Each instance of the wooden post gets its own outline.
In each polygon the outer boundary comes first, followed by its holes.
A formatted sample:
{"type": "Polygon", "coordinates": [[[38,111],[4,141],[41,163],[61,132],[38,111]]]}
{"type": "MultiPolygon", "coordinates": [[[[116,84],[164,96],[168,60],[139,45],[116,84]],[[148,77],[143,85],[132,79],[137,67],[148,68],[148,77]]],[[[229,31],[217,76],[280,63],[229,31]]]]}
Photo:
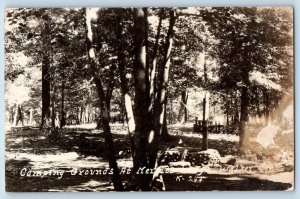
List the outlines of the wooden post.
{"type": "Polygon", "coordinates": [[[203,114],[202,129],[202,136],[203,134],[202,143],[202,150],[207,150],[208,148],[208,142],[207,127],[207,122],[205,117],[206,113],[206,94],[205,97],[203,99],[203,114]]]}

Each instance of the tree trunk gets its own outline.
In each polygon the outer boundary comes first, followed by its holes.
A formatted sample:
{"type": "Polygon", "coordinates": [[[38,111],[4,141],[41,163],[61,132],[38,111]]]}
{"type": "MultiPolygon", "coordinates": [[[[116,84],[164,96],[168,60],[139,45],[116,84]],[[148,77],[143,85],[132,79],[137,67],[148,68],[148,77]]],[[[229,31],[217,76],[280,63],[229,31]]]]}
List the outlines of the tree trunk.
{"type": "Polygon", "coordinates": [[[84,109],[81,105],[80,110],[80,124],[83,124],[84,122],[83,116],[84,110],[84,109]]]}
{"type": "MultiPolygon", "coordinates": [[[[66,125],[66,121],[64,107],[64,99],[65,91],[64,93],[65,87],[65,82],[66,81],[62,80],[61,87],[61,115],[60,124],[60,128],[62,128],[66,125]]],[[[63,77],[64,79],[64,76],[63,77]]]]}
{"type": "Polygon", "coordinates": [[[188,117],[187,106],[186,108],[187,104],[188,97],[188,93],[189,92],[185,91],[186,95],[185,93],[185,100],[184,104],[185,102],[184,111],[184,122],[187,122],[188,121],[188,117]]]}
{"type": "Polygon", "coordinates": [[[12,107],[14,106],[10,107],[9,112],[9,121],[13,126],[14,122],[13,124],[14,120],[14,107],[12,107]]]}
{"type": "MultiPolygon", "coordinates": [[[[229,126],[229,115],[231,114],[229,114],[231,106],[230,107],[231,104],[230,100],[232,99],[230,98],[229,97],[228,92],[226,95],[226,125],[229,126]]],[[[215,115],[215,110],[214,112],[215,115]]],[[[215,109],[215,105],[214,108],[215,109]]]]}
{"type": "Polygon", "coordinates": [[[239,145],[241,149],[245,146],[246,141],[245,132],[245,126],[248,119],[248,107],[249,103],[248,94],[248,90],[247,86],[243,86],[242,88],[241,95],[241,108],[239,128],[240,134],[239,145]]]}
{"type": "Polygon", "coordinates": [[[48,57],[45,55],[43,59],[42,70],[42,116],[41,127],[42,129],[45,123],[47,119],[48,121],[50,117],[50,89],[49,70],[49,64],[48,57]]]}
{"type": "Polygon", "coordinates": [[[81,110],[81,118],[82,124],[85,124],[86,123],[85,118],[85,106],[83,106],[81,110]]]}
{"type": "Polygon", "coordinates": [[[112,96],[113,91],[115,87],[116,80],[115,75],[116,77],[116,65],[117,64],[113,63],[110,69],[109,74],[109,79],[106,91],[106,96],[105,100],[106,100],[107,109],[110,110],[110,104],[112,96]]]}
{"type": "Polygon", "coordinates": [[[12,122],[12,126],[16,126],[18,114],[18,105],[15,105],[15,109],[14,107],[13,111],[12,115],[13,113],[12,119],[13,117],[12,122]]]}
{"type": "Polygon", "coordinates": [[[167,139],[169,135],[168,133],[167,122],[167,111],[166,107],[167,109],[167,103],[168,101],[167,98],[164,104],[164,116],[162,130],[162,135],[161,135],[163,139],[167,139]]]}
{"type": "Polygon", "coordinates": [[[85,123],[89,124],[87,123],[89,123],[89,116],[90,106],[87,102],[85,109],[85,123]]]}
{"type": "Polygon", "coordinates": [[[202,136],[203,134],[202,143],[202,150],[207,150],[208,148],[208,133],[207,124],[206,115],[207,113],[205,112],[209,110],[206,110],[206,105],[207,107],[206,102],[207,104],[206,98],[206,94],[205,97],[203,99],[203,114],[202,127],[203,125],[202,130],[203,128],[202,136]]]}
{"type": "Polygon", "coordinates": [[[204,51],[204,63],[203,67],[204,75],[204,82],[206,86],[207,82],[207,78],[208,80],[207,75],[207,68],[206,59],[207,59],[204,51]]]}
{"type": "Polygon", "coordinates": [[[229,126],[229,109],[227,109],[226,112],[226,125],[229,126]]]}
{"type": "Polygon", "coordinates": [[[50,71],[50,67],[49,52],[50,48],[49,44],[50,44],[49,38],[50,26],[49,21],[45,21],[43,30],[42,31],[43,52],[42,59],[42,107],[41,126],[40,126],[42,129],[46,121],[50,119],[50,71]]]}
{"type": "Polygon", "coordinates": [[[132,101],[129,92],[129,86],[128,81],[126,77],[126,67],[124,49],[125,44],[122,32],[123,27],[122,26],[122,18],[118,18],[118,25],[116,31],[117,38],[119,38],[118,43],[119,45],[116,46],[116,49],[118,58],[118,69],[120,77],[121,85],[121,90],[123,98],[121,108],[121,113],[123,121],[124,121],[124,108],[122,107],[125,107],[126,120],[128,127],[128,133],[130,141],[131,153],[133,158],[134,164],[134,168],[136,164],[135,161],[134,153],[135,155],[135,142],[134,144],[135,128],[136,128],[133,110],[132,101]]]}
{"type": "Polygon", "coordinates": [[[151,99],[150,106],[150,112],[152,111],[154,103],[155,97],[154,93],[155,81],[157,62],[157,58],[159,43],[159,39],[161,30],[162,22],[165,10],[162,8],[159,15],[159,21],[157,29],[157,33],[156,35],[154,48],[153,55],[152,68],[151,68],[149,73],[150,75],[150,94],[149,94],[151,99]]]}
{"type": "Polygon", "coordinates": [[[116,191],[123,191],[124,189],[120,175],[117,163],[115,154],[115,150],[112,135],[110,130],[109,121],[109,113],[108,106],[106,102],[106,98],[102,83],[101,78],[98,77],[96,71],[98,65],[99,67],[98,61],[96,57],[96,52],[93,46],[93,34],[91,25],[91,17],[87,7],[85,10],[85,23],[86,27],[87,45],[88,54],[90,65],[90,71],[93,76],[100,102],[101,118],[103,129],[105,140],[105,146],[107,154],[107,157],[109,161],[109,166],[113,171],[112,180],[114,187],[116,191]]]}
{"type": "Polygon", "coordinates": [[[234,112],[233,123],[235,127],[238,127],[240,119],[239,114],[240,114],[239,111],[238,106],[239,108],[238,103],[238,98],[239,97],[235,96],[235,103],[234,112]]]}
{"type": "Polygon", "coordinates": [[[76,110],[77,110],[76,115],[77,113],[76,118],[77,118],[76,121],[76,125],[79,125],[80,123],[80,109],[79,105],[77,105],[76,110]]]}
{"type": "MultiPolygon", "coordinates": [[[[135,94],[135,107],[134,112],[136,125],[135,130],[135,145],[136,149],[134,153],[135,160],[134,171],[140,168],[144,167],[148,167],[147,151],[147,147],[149,123],[149,94],[147,91],[147,81],[149,81],[147,74],[146,57],[146,48],[145,33],[146,29],[145,20],[145,11],[141,8],[134,8],[134,29],[135,33],[134,38],[134,53],[135,55],[133,69],[134,82],[135,94]]],[[[136,175],[136,177],[138,184],[142,190],[149,190],[149,177],[144,175],[136,175]]]]}
{"type": "Polygon", "coordinates": [[[34,111],[31,107],[30,109],[29,122],[30,125],[33,125],[33,111],[34,111]]]}
{"type": "MultiPolygon", "coordinates": [[[[125,106],[125,102],[124,95],[120,106],[120,114],[123,126],[125,126],[125,120],[128,125],[127,121],[128,123],[127,119],[125,106]]],[[[128,130],[129,132],[129,129],[128,130]]]]}
{"type": "Polygon", "coordinates": [[[260,104],[259,92],[259,88],[257,86],[255,90],[256,100],[256,110],[257,114],[259,117],[260,118],[261,117],[260,104]]]}
{"type": "Polygon", "coordinates": [[[182,122],[187,122],[187,110],[186,106],[188,97],[187,91],[185,89],[183,92],[182,90],[181,96],[181,100],[180,107],[178,115],[178,119],[177,119],[180,124],[184,123],[182,122]]]}
{"type": "Polygon", "coordinates": [[[172,124],[174,124],[176,119],[175,119],[173,107],[173,99],[171,99],[171,105],[170,110],[171,108],[170,113],[170,121],[168,121],[172,124]]]}
{"type": "Polygon", "coordinates": [[[119,171],[115,154],[116,154],[113,140],[109,124],[110,117],[110,113],[108,109],[107,110],[108,105],[107,105],[105,100],[105,96],[101,80],[98,78],[94,78],[94,82],[95,82],[97,88],[97,92],[101,100],[100,105],[101,112],[100,114],[105,141],[106,155],[109,161],[109,167],[113,169],[112,181],[115,189],[117,191],[123,191],[124,189],[122,183],[121,177],[119,171]]]}
{"type": "MultiPolygon", "coordinates": [[[[55,120],[56,116],[55,111],[55,102],[56,98],[55,100],[56,95],[55,97],[56,91],[56,87],[55,85],[51,85],[53,86],[51,104],[51,119],[52,123],[50,124],[52,124],[52,128],[55,128],[55,120]]],[[[53,84],[55,84],[54,81],[53,84]]]]}
{"type": "Polygon", "coordinates": [[[264,108],[264,112],[266,120],[266,125],[270,123],[270,102],[268,90],[265,88],[263,89],[264,101],[265,106],[264,108]]]}
{"type": "Polygon", "coordinates": [[[24,126],[23,114],[22,109],[20,104],[18,104],[16,108],[15,116],[15,120],[14,125],[17,126],[18,126],[19,122],[21,122],[21,125],[24,126]]]}
{"type": "Polygon", "coordinates": [[[176,19],[176,14],[174,10],[173,9],[169,11],[170,18],[168,32],[167,32],[165,48],[164,55],[164,63],[158,70],[159,74],[158,79],[157,98],[155,102],[154,109],[154,133],[153,138],[150,142],[149,151],[149,163],[150,167],[154,167],[156,162],[156,158],[158,150],[159,142],[160,137],[162,133],[162,129],[164,117],[164,108],[165,110],[164,104],[166,101],[166,94],[168,85],[169,75],[169,71],[171,60],[171,55],[173,44],[174,31],[174,27],[176,19]]]}
{"type": "MultiPolygon", "coordinates": [[[[136,125],[135,124],[134,116],[133,111],[132,103],[131,98],[129,93],[128,82],[126,78],[126,72],[124,60],[124,55],[122,51],[119,51],[118,58],[119,65],[119,69],[121,84],[121,90],[124,100],[125,111],[126,115],[126,119],[128,126],[128,133],[130,141],[131,149],[132,156],[135,161],[134,155],[135,151],[135,149],[134,138],[136,125]]],[[[122,114],[123,116],[123,112],[122,110],[122,114]]]]}

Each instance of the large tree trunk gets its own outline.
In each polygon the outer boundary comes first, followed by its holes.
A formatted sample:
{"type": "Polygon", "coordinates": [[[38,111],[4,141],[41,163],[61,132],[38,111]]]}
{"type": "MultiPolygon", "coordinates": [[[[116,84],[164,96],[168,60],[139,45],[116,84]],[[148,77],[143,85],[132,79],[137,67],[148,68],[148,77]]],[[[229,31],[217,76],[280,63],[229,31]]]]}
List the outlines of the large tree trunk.
{"type": "MultiPolygon", "coordinates": [[[[121,84],[121,90],[124,100],[123,99],[124,103],[126,116],[126,122],[127,120],[129,139],[130,139],[131,151],[134,162],[135,160],[134,156],[135,152],[135,146],[134,142],[135,128],[136,128],[134,116],[133,111],[132,101],[130,96],[129,91],[128,81],[126,77],[125,58],[124,52],[122,49],[118,49],[118,67],[120,76],[121,84]]],[[[122,110],[122,114],[123,116],[123,112],[122,110]]],[[[118,36],[121,37],[121,35],[118,36]]]]}
{"type": "Polygon", "coordinates": [[[240,100],[241,98],[241,106],[240,119],[239,128],[240,134],[239,145],[241,149],[245,146],[246,141],[245,132],[245,126],[248,119],[248,107],[249,103],[248,94],[248,90],[247,86],[243,86],[242,88],[241,95],[240,100]]]}
{"type": "Polygon", "coordinates": [[[46,55],[43,56],[42,67],[42,116],[41,127],[42,129],[46,121],[50,119],[50,82],[49,69],[50,65],[49,63],[48,56],[46,55]]]}
{"type": "Polygon", "coordinates": [[[91,17],[89,12],[88,9],[84,9],[85,13],[86,30],[87,40],[87,47],[90,64],[90,71],[93,76],[100,102],[101,118],[104,133],[105,141],[105,146],[109,163],[110,168],[113,169],[112,181],[115,189],[117,191],[123,191],[124,189],[120,175],[116,159],[114,145],[112,135],[110,130],[109,121],[109,112],[108,108],[109,106],[107,103],[106,98],[101,79],[97,74],[96,71],[98,64],[99,66],[98,61],[96,57],[96,52],[94,47],[93,46],[93,34],[91,24],[91,17]]]}
{"type": "MultiPolygon", "coordinates": [[[[149,123],[149,92],[147,92],[147,87],[149,80],[147,75],[146,56],[146,48],[145,33],[146,29],[145,18],[145,11],[141,8],[134,8],[134,29],[135,33],[134,38],[134,53],[135,55],[133,69],[134,82],[135,94],[135,107],[134,112],[136,125],[135,130],[135,145],[136,149],[134,153],[135,160],[134,171],[140,168],[144,167],[148,167],[147,151],[147,147],[149,123]]],[[[144,175],[136,175],[136,177],[138,184],[142,190],[149,190],[149,177],[144,175]]]]}
{"type": "Polygon", "coordinates": [[[155,40],[155,45],[154,45],[152,66],[149,73],[150,75],[150,95],[149,93],[151,100],[150,105],[149,110],[150,108],[150,113],[152,111],[155,99],[154,91],[155,85],[155,79],[156,73],[158,52],[159,42],[160,35],[162,23],[163,17],[166,9],[162,8],[159,15],[159,21],[157,29],[157,32],[155,40]]]}
{"type": "Polygon", "coordinates": [[[49,21],[45,21],[44,26],[44,27],[41,34],[42,38],[43,46],[42,65],[42,107],[41,126],[40,126],[42,129],[46,121],[50,119],[50,70],[50,66],[49,53],[50,43],[49,38],[50,26],[49,21]]]}
{"type": "Polygon", "coordinates": [[[168,132],[167,123],[167,107],[168,99],[166,99],[164,105],[164,116],[162,129],[162,133],[161,135],[163,139],[168,139],[168,134],[169,136],[168,132]]]}
{"type": "Polygon", "coordinates": [[[176,15],[175,10],[171,9],[169,13],[170,17],[168,32],[167,32],[165,48],[164,55],[164,63],[158,70],[159,73],[158,80],[157,98],[155,102],[154,109],[154,133],[153,138],[150,142],[149,151],[149,165],[150,167],[154,167],[156,162],[156,158],[158,150],[160,136],[162,133],[162,129],[164,117],[164,108],[165,110],[164,104],[166,100],[166,94],[168,85],[169,75],[169,71],[171,60],[171,54],[173,45],[174,27],[176,19],[176,15]]]}
{"type": "Polygon", "coordinates": [[[123,38],[122,29],[123,31],[122,23],[122,19],[120,16],[118,19],[118,25],[116,30],[116,34],[118,39],[118,44],[120,45],[117,45],[115,50],[117,51],[118,61],[118,69],[120,77],[121,85],[121,90],[123,98],[121,108],[121,113],[123,121],[124,121],[124,106],[125,108],[126,120],[128,127],[128,133],[130,141],[131,153],[133,158],[134,164],[134,168],[136,164],[135,161],[135,145],[134,141],[135,129],[136,128],[134,115],[133,110],[132,101],[129,92],[129,85],[128,81],[126,77],[126,63],[125,56],[124,52],[125,52],[124,46],[126,46],[125,38],[123,38]]]}
{"type": "MultiPolygon", "coordinates": [[[[110,116],[110,111],[107,109],[108,107],[107,103],[106,105],[106,100],[100,100],[100,110],[101,108],[100,116],[101,118],[105,141],[106,155],[109,161],[109,167],[113,169],[112,181],[115,189],[117,191],[122,191],[124,190],[123,186],[117,163],[115,149],[113,140],[109,124],[110,116]]],[[[105,99],[105,94],[101,80],[98,78],[94,78],[94,82],[95,82],[97,88],[97,92],[100,98],[101,99],[105,99]]]]}

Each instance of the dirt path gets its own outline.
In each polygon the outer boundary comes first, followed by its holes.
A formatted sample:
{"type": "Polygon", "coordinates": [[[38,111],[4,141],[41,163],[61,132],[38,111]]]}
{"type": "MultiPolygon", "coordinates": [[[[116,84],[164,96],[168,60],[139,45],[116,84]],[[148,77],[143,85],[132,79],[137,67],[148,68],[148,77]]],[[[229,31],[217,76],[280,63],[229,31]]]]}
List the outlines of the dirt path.
{"type": "MultiPolygon", "coordinates": [[[[113,188],[110,182],[110,176],[104,148],[104,140],[101,131],[95,131],[91,129],[84,129],[72,128],[66,129],[58,140],[54,141],[49,138],[47,134],[43,134],[36,128],[16,128],[6,132],[6,191],[112,191],[113,188]]],[[[166,190],[170,191],[175,190],[181,191],[196,190],[285,190],[291,188],[290,182],[284,182],[276,180],[274,176],[247,176],[239,174],[225,175],[220,175],[218,172],[205,175],[201,177],[201,181],[193,181],[196,175],[183,174],[184,180],[177,181],[178,175],[163,175],[163,178],[166,183],[166,190]]],[[[116,125],[113,129],[119,167],[126,168],[132,167],[132,162],[130,158],[129,143],[126,134],[126,127],[116,125]]],[[[170,148],[179,146],[184,147],[198,147],[201,143],[201,136],[191,133],[190,129],[183,130],[176,127],[171,130],[170,140],[162,145],[162,149],[170,148]]],[[[237,143],[232,138],[228,139],[210,139],[210,147],[217,149],[222,156],[236,154],[237,143]]],[[[125,182],[129,179],[129,175],[125,174],[121,176],[125,182]]],[[[281,179],[283,174],[277,174],[281,179]]]]}

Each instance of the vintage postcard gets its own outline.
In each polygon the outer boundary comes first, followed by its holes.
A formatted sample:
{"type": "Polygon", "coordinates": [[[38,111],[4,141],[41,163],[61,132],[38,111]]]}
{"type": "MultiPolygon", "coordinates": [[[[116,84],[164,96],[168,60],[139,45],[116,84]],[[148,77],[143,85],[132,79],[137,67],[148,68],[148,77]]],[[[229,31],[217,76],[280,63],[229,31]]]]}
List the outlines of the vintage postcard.
{"type": "Polygon", "coordinates": [[[100,8],[5,8],[5,178],[7,192],[76,192],[137,191],[241,191],[274,190],[294,191],[294,86],[293,7],[188,7],[100,8]]]}

